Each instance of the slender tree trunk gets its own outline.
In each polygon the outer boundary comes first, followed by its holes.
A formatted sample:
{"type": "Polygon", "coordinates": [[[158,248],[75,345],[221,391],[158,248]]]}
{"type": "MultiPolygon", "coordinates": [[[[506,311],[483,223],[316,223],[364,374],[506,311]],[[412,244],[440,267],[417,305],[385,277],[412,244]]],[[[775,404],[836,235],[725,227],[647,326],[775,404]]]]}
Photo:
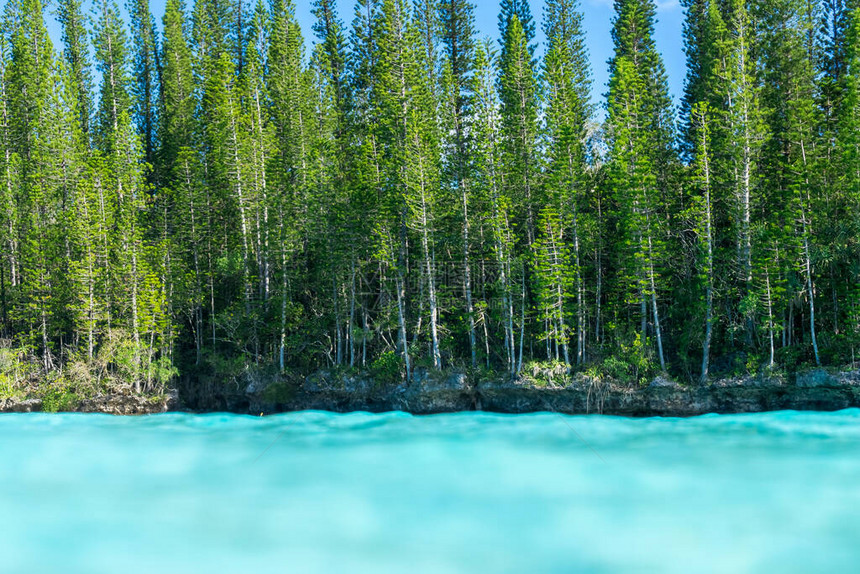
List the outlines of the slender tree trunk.
{"type": "Polygon", "coordinates": [[[804,262],[806,278],[806,286],[809,298],[810,318],[810,333],[817,367],[822,365],[821,363],[817,339],[815,321],[815,294],[812,273],[809,240],[806,220],[804,215],[804,262]]]}
{"type": "Polygon", "coordinates": [[[202,357],[203,335],[203,325],[202,308],[203,292],[201,276],[199,248],[195,204],[195,193],[191,186],[191,173],[187,158],[184,158],[183,169],[186,190],[189,200],[190,228],[195,284],[195,289],[193,305],[193,315],[195,339],[195,348],[196,352],[195,365],[199,365],[202,357]]]}
{"type": "Polygon", "coordinates": [[[269,248],[270,250],[269,225],[269,211],[268,188],[266,176],[266,170],[267,160],[265,150],[261,107],[259,94],[259,90],[255,90],[255,97],[258,131],[258,145],[260,149],[261,159],[260,165],[261,191],[262,194],[261,201],[263,208],[263,247],[261,251],[262,268],[261,275],[263,286],[263,295],[264,301],[268,301],[270,292],[270,278],[271,270],[269,248]]]}
{"type": "Polygon", "coordinates": [[[112,338],[112,319],[113,315],[112,308],[113,300],[112,285],[113,285],[108,242],[109,228],[107,220],[107,209],[104,191],[103,182],[98,180],[94,183],[98,192],[100,225],[98,230],[98,234],[101,238],[102,259],[101,264],[104,273],[106,304],[105,303],[106,325],[109,340],[112,338]]]}
{"type": "MultiPolygon", "coordinates": [[[[577,337],[576,364],[581,365],[585,359],[586,338],[585,315],[583,289],[578,222],[578,214],[576,209],[574,209],[573,222],[573,246],[574,268],[574,279],[576,292],[577,306],[577,337]]],[[[567,362],[567,348],[565,348],[565,356],[567,362]]]]}
{"type": "Polygon", "coordinates": [[[362,315],[363,319],[363,326],[362,349],[362,367],[366,367],[367,359],[367,340],[369,336],[368,315],[367,310],[363,309],[362,315]]]}
{"type": "Polygon", "coordinates": [[[242,236],[243,280],[243,295],[246,318],[250,316],[250,292],[251,288],[248,275],[250,262],[247,218],[244,194],[241,161],[239,157],[239,147],[234,105],[231,97],[228,102],[230,110],[230,122],[234,171],[234,182],[240,217],[240,225],[242,236]]]}
{"type": "Polygon", "coordinates": [[[401,348],[405,366],[407,382],[411,381],[411,368],[408,345],[405,311],[405,283],[402,271],[398,268],[396,284],[397,294],[398,315],[399,329],[399,337],[401,341],[401,348]]]}
{"type": "Polygon", "coordinates": [[[434,273],[430,248],[427,206],[423,176],[422,178],[421,189],[422,225],[422,245],[424,253],[425,263],[425,271],[427,275],[428,296],[428,300],[430,308],[430,323],[433,367],[437,370],[441,368],[441,357],[438,334],[437,317],[438,313],[434,273]]]}
{"type": "MultiPolygon", "coordinates": [[[[810,242],[810,223],[808,217],[808,212],[811,207],[811,201],[809,197],[809,190],[810,184],[807,172],[805,179],[805,197],[801,197],[800,203],[803,241],[804,265],[806,277],[806,287],[808,292],[810,313],[810,333],[817,367],[821,367],[821,362],[817,340],[815,320],[815,293],[812,272],[810,242]]],[[[803,164],[805,173],[808,168],[807,163],[807,158],[804,141],[801,138],[800,145],[803,164]]]]}
{"type": "Polygon", "coordinates": [[[526,327],[525,326],[526,291],[525,272],[525,268],[523,271],[521,281],[522,288],[521,293],[521,316],[520,331],[519,350],[519,354],[516,371],[517,374],[522,372],[524,339],[526,327]]]}
{"type": "Polygon", "coordinates": [[[701,382],[705,383],[708,377],[709,369],[710,351],[713,329],[713,302],[714,282],[713,278],[714,246],[712,224],[710,164],[706,119],[707,113],[702,113],[702,136],[701,141],[702,147],[700,151],[703,162],[704,192],[706,259],[705,265],[706,271],[706,301],[705,334],[703,344],[703,354],[701,374],[701,382]]]}
{"type": "Polygon", "coordinates": [[[40,319],[43,353],[43,365],[46,373],[48,373],[52,365],[47,329],[47,316],[44,307],[44,302],[40,309],[41,314],[40,319]]]}
{"type": "MultiPolygon", "coordinates": [[[[742,139],[740,207],[740,254],[741,258],[740,267],[743,273],[743,277],[741,297],[745,297],[752,291],[752,249],[751,226],[751,208],[753,153],[752,109],[750,109],[753,88],[750,84],[747,69],[747,40],[745,23],[743,18],[739,18],[738,40],[739,68],[738,73],[741,80],[740,92],[741,118],[743,134],[742,139]]],[[[753,316],[746,316],[746,340],[748,345],[752,345],[753,336],[755,329],[753,316]]]]}
{"type": "Polygon", "coordinates": [[[335,364],[339,366],[342,364],[342,351],[343,347],[342,340],[342,321],[340,309],[340,297],[336,278],[332,276],[332,295],[334,303],[335,319],[335,364]]]}
{"type": "MultiPolygon", "coordinates": [[[[6,196],[9,203],[8,206],[0,206],[8,210],[7,214],[8,222],[8,256],[10,271],[9,283],[11,288],[15,288],[17,285],[16,261],[17,251],[17,243],[15,240],[15,219],[14,215],[15,197],[13,190],[12,175],[10,166],[11,162],[11,150],[7,140],[4,146],[5,164],[4,176],[6,191],[6,196]]],[[[2,103],[3,133],[8,135],[9,127],[9,120],[7,104],[6,82],[0,82],[0,103],[2,103]]],[[[4,325],[8,325],[8,321],[4,319],[4,325]]],[[[5,318],[5,304],[4,306],[4,316],[5,318]]]]}
{"type": "MultiPolygon", "coordinates": [[[[279,367],[281,372],[285,372],[285,356],[286,338],[287,316],[288,292],[287,269],[287,259],[286,246],[281,244],[281,268],[282,272],[281,285],[281,311],[280,324],[279,347],[279,367]]],[[[280,233],[283,242],[283,236],[284,232],[283,225],[283,213],[281,213],[279,218],[281,227],[280,233]]]]}
{"type": "Polygon", "coordinates": [[[7,297],[6,286],[5,265],[0,261],[0,305],[2,305],[2,329],[0,329],[0,336],[4,337],[8,336],[9,327],[8,324],[7,297]]]}
{"type": "Polygon", "coordinates": [[[350,367],[355,367],[355,345],[353,333],[355,322],[356,292],[356,271],[355,256],[353,255],[351,259],[351,271],[350,294],[350,310],[348,324],[348,335],[349,345],[350,367]]]}
{"type": "Polygon", "coordinates": [[[485,362],[487,370],[489,370],[491,365],[490,346],[490,338],[487,325],[488,321],[486,315],[482,313],[481,322],[483,327],[485,347],[485,362]]]}
{"type": "Polygon", "coordinates": [[[766,278],[766,290],[768,317],[769,355],[769,361],[768,366],[772,368],[774,366],[775,356],[774,331],[773,308],[773,304],[771,287],[769,275],[769,270],[766,270],[765,280],[766,278]]]}
{"type": "Polygon", "coordinates": [[[513,321],[513,311],[512,290],[510,284],[510,258],[503,246],[504,231],[502,227],[502,215],[499,207],[497,191],[495,187],[495,179],[493,179],[492,201],[493,205],[493,232],[495,236],[495,247],[497,263],[499,268],[503,302],[505,310],[504,326],[505,336],[505,345],[509,372],[515,375],[515,351],[513,321]]]}
{"type": "Polygon", "coordinates": [[[557,287],[557,304],[560,308],[559,319],[558,334],[556,338],[556,348],[558,345],[558,341],[561,339],[564,361],[566,365],[570,366],[569,347],[566,327],[563,316],[564,299],[560,284],[557,287]]]}
{"type": "Polygon", "coordinates": [[[467,190],[465,182],[461,182],[462,191],[463,213],[463,243],[464,265],[464,287],[468,319],[469,323],[469,334],[471,357],[471,364],[473,369],[477,367],[476,344],[476,335],[474,311],[472,296],[469,230],[468,197],[467,190]]]}
{"type": "MultiPolygon", "coordinates": [[[[135,345],[135,363],[138,370],[140,366],[140,358],[139,354],[141,349],[140,336],[140,330],[138,308],[138,271],[137,248],[136,244],[131,246],[132,256],[132,319],[133,337],[135,345]]],[[[139,373],[136,373],[134,385],[136,393],[140,393],[140,378],[139,373]]]]}
{"type": "MultiPolygon", "coordinates": [[[[596,294],[595,295],[595,342],[600,345],[603,339],[601,335],[602,315],[603,279],[603,236],[602,232],[597,232],[597,244],[595,248],[596,294]]],[[[602,206],[602,200],[598,194],[597,201],[597,213],[598,217],[597,221],[598,229],[603,229],[602,206]]]]}
{"type": "Polygon", "coordinates": [[[664,373],[666,369],[663,347],[662,332],[660,323],[656,287],[655,273],[653,259],[652,240],[649,233],[648,239],[649,259],[649,277],[654,325],[655,333],[657,341],[658,353],[661,369],[664,373]]]}

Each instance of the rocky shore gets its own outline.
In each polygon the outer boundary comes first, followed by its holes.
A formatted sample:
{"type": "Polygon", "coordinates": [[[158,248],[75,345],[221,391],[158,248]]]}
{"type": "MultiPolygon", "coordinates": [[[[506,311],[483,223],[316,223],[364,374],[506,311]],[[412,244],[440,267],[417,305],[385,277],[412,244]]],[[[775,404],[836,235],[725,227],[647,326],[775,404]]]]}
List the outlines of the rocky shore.
{"type": "Polygon", "coordinates": [[[558,384],[526,378],[473,381],[464,373],[435,373],[417,369],[410,384],[383,384],[366,375],[352,376],[324,371],[300,380],[268,380],[250,377],[225,385],[212,380],[185,380],[181,394],[185,408],[203,411],[226,411],[256,415],[302,410],[322,410],[338,412],[365,411],[373,412],[402,411],[418,414],[428,414],[476,410],[515,414],[548,411],[570,414],[599,414],[635,417],[688,417],[711,413],[749,413],[780,410],[806,410],[833,411],[860,406],[860,370],[834,372],[819,369],[788,376],[759,376],[719,380],[705,386],[686,386],[665,378],[657,378],[638,388],[579,376],[558,384]]]}
{"type": "MultiPolygon", "coordinates": [[[[63,412],[94,413],[117,415],[139,415],[156,414],[180,410],[180,404],[177,391],[173,390],[163,397],[148,397],[129,395],[98,395],[94,397],[81,399],[63,412]]],[[[44,400],[39,398],[27,398],[23,399],[0,399],[0,413],[19,413],[40,412],[44,410],[44,400]]]]}
{"type": "MultiPolygon", "coordinates": [[[[410,383],[383,383],[368,375],[351,375],[324,371],[305,378],[264,377],[249,374],[227,381],[203,377],[182,379],[178,387],[163,397],[103,395],[83,399],[63,410],[68,412],[140,415],[179,411],[213,412],[222,411],[255,415],[305,410],[321,410],[337,412],[366,411],[371,412],[404,411],[419,415],[474,410],[515,414],[547,411],[568,414],[598,414],[633,417],[688,417],[711,413],[727,414],[788,410],[832,411],[860,407],[860,370],[828,371],[819,369],[788,376],[776,375],[725,379],[701,386],[688,386],[659,376],[643,386],[633,387],[581,376],[555,382],[525,377],[477,381],[459,372],[438,373],[417,368],[410,383]]],[[[0,400],[0,413],[43,411],[43,400],[37,398],[0,400]]]]}

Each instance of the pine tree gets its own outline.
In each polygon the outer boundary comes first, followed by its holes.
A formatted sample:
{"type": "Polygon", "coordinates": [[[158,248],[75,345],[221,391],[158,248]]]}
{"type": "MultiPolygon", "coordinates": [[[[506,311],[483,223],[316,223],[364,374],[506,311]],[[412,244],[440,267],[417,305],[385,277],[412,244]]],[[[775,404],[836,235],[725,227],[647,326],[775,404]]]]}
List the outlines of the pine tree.
{"type": "Polygon", "coordinates": [[[90,68],[88,34],[89,18],[83,13],[81,0],[69,0],[58,3],[57,12],[58,19],[62,27],[63,54],[77,93],[77,105],[81,130],[84,134],[88,135],[90,130],[90,120],[93,109],[92,95],[93,89],[93,83],[90,68]]]}
{"type": "Polygon", "coordinates": [[[94,31],[94,42],[96,54],[96,66],[102,77],[97,114],[96,138],[99,150],[109,155],[114,151],[112,147],[116,136],[120,129],[121,115],[128,114],[131,104],[129,73],[123,68],[128,60],[128,39],[118,8],[112,0],[101,0],[96,8],[98,16],[94,31]]]}
{"type": "Polygon", "coordinates": [[[470,212],[472,189],[474,184],[473,161],[473,142],[470,137],[474,95],[472,90],[475,52],[474,6],[470,2],[461,0],[447,0],[439,3],[439,16],[443,49],[443,100],[444,104],[442,133],[447,135],[443,142],[444,166],[446,184],[462,208],[463,290],[472,368],[477,367],[477,342],[475,306],[473,295],[472,262],[471,252],[472,248],[470,212]]]}
{"type": "MultiPolygon", "coordinates": [[[[385,147],[383,171],[388,192],[384,200],[386,214],[384,235],[399,238],[390,253],[396,257],[387,263],[394,266],[399,329],[404,358],[409,376],[410,362],[407,346],[407,284],[409,277],[409,227],[417,231],[422,249],[421,260],[422,285],[426,286],[430,333],[430,357],[434,368],[441,368],[439,316],[434,256],[434,243],[432,226],[434,202],[433,196],[437,166],[426,138],[438,138],[432,90],[418,82],[421,73],[428,74],[418,62],[419,53],[427,50],[415,25],[410,23],[409,9],[403,0],[387,0],[382,3],[379,40],[380,70],[378,89],[384,121],[380,141],[385,147]]],[[[424,296],[419,299],[419,326],[423,314],[424,296]]]]}
{"type": "MultiPolygon", "coordinates": [[[[724,86],[718,88],[723,94],[725,114],[725,146],[728,150],[721,155],[727,159],[723,167],[720,161],[715,162],[715,181],[726,181],[733,195],[726,204],[731,206],[728,214],[735,248],[736,264],[726,268],[735,270],[724,275],[736,278],[728,291],[737,294],[735,301],[744,301],[747,297],[758,298],[753,285],[753,276],[758,273],[753,267],[754,255],[758,248],[753,241],[754,228],[763,222],[753,219],[765,199],[761,186],[760,160],[765,134],[761,104],[760,70],[755,55],[756,51],[755,34],[745,2],[734,0],[730,5],[728,18],[729,38],[723,50],[727,61],[724,86]]],[[[740,328],[746,331],[745,343],[749,345],[753,339],[755,318],[741,308],[735,310],[744,323],[740,328]]],[[[753,310],[753,305],[740,305],[753,310]]],[[[715,159],[721,159],[718,152],[715,159]]]]}
{"type": "Polygon", "coordinates": [[[419,37],[420,52],[416,54],[417,61],[421,63],[427,74],[428,85],[432,91],[436,91],[439,78],[439,46],[441,39],[441,23],[439,11],[440,5],[440,0],[413,0],[411,24],[415,29],[419,37]]]}
{"type": "Polygon", "coordinates": [[[528,46],[529,52],[533,57],[536,47],[534,43],[536,32],[536,25],[533,20],[531,12],[531,8],[528,0],[501,0],[498,19],[499,25],[501,53],[501,61],[507,60],[508,54],[507,38],[512,20],[515,16],[518,20],[525,39],[524,43],[528,46]]]}
{"type": "Polygon", "coordinates": [[[666,370],[658,291],[665,289],[661,268],[665,265],[667,250],[666,240],[668,223],[666,211],[670,209],[667,187],[671,184],[669,170],[671,166],[671,115],[664,68],[654,46],[653,33],[655,6],[650,0],[619,0],[615,3],[617,14],[613,28],[615,54],[610,63],[610,89],[608,99],[608,123],[612,131],[610,179],[619,208],[621,258],[624,275],[623,302],[639,302],[642,342],[648,339],[649,305],[661,370],[666,370]]]}
{"type": "Polygon", "coordinates": [[[95,42],[97,67],[102,74],[100,93],[98,136],[99,150],[94,164],[103,200],[113,213],[103,215],[106,231],[106,249],[109,263],[107,292],[108,322],[108,337],[113,338],[113,330],[118,329],[130,338],[130,366],[136,392],[149,389],[151,382],[151,368],[160,349],[167,319],[163,317],[165,293],[155,269],[154,251],[145,241],[144,226],[147,194],[143,151],[129,112],[131,108],[128,50],[126,37],[117,6],[109,0],[103,0],[99,8],[100,16],[96,25],[95,42]]]}
{"type": "Polygon", "coordinates": [[[536,193],[538,110],[539,105],[537,79],[528,48],[527,37],[518,17],[513,15],[507,30],[505,44],[499,64],[500,68],[499,90],[501,106],[501,126],[504,145],[504,183],[506,192],[525,215],[528,243],[532,244],[534,237],[533,201],[538,199],[532,195],[536,193]]]}
{"type": "MultiPolygon", "coordinates": [[[[814,70],[814,6],[794,0],[768,4],[763,23],[767,28],[763,52],[766,68],[766,92],[762,95],[767,106],[769,128],[772,136],[765,150],[769,202],[785,209],[769,212],[772,223],[785,229],[794,226],[794,233],[782,240],[793,247],[783,260],[790,265],[793,259],[800,274],[796,276],[798,290],[805,294],[808,306],[809,341],[815,362],[820,365],[815,307],[815,216],[820,199],[817,177],[816,125],[820,125],[816,116],[814,70]]],[[[793,269],[785,269],[786,275],[794,275],[793,269]]]]}
{"type": "Polygon", "coordinates": [[[205,338],[204,320],[206,274],[205,247],[205,195],[200,188],[199,174],[202,170],[195,145],[197,128],[195,114],[197,103],[194,93],[193,56],[189,45],[184,6],[181,0],[168,0],[163,21],[162,65],[159,112],[159,154],[157,166],[164,226],[173,251],[171,279],[173,297],[171,301],[173,309],[187,315],[195,346],[195,364],[200,364],[205,338]]]}
{"type": "Polygon", "coordinates": [[[314,101],[311,90],[311,74],[304,64],[304,44],[291,2],[278,2],[272,7],[266,84],[272,104],[270,112],[277,154],[270,180],[276,188],[273,208],[276,224],[274,240],[278,246],[280,307],[278,345],[279,364],[282,370],[286,365],[287,326],[292,323],[290,299],[294,295],[290,291],[291,280],[289,264],[295,255],[303,230],[302,210],[308,193],[311,131],[313,114],[309,105],[314,101]]]}
{"type": "MultiPolygon", "coordinates": [[[[14,190],[17,186],[16,165],[13,155],[13,142],[11,138],[9,119],[9,97],[7,92],[8,74],[7,51],[4,44],[0,48],[0,122],[0,169],[2,169],[2,182],[0,182],[0,243],[3,247],[3,258],[0,262],[0,330],[0,336],[8,339],[11,335],[10,313],[12,293],[17,284],[17,267],[18,251],[15,231],[17,226],[17,203],[14,190]]],[[[5,37],[5,21],[2,27],[5,37]]]]}
{"type": "Polygon", "coordinates": [[[157,145],[157,114],[160,65],[157,47],[157,34],[154,19],[150,13],[149,0],[128,0],[127,7],[131,24],[133,60],[132,72],[134,80],[131,91],[134,101],[134,119],[140,133],[142,134],[146,161],[151,165],[155,165],[157,145]]]}
{"type": "Polygon", "coordinates": [[[575,283],[577,270],[569,262],[575,258],[568,247],[568,239],[563,235],[567,226],[554,206],[550,205],[542,210],[539,222],[539,235],[534,245],[535,257],[536,298],[540,317],[544,321],[545,331],[541,337],[547,342],[547,358],[557,361],[563,358],[565,364],[570,365],[569,343],[570,337],[570,327],[567,320],[567,309],[572,298],[571,288],[575,283]],[[559,349],[563,352],[560,358],[559,349]]]}
{"type": "MultiPolygon", "coordinates": [[[[550,45],[542,67],[547,101],[545,123],[545,131],[548,142],[547,201],[549,211],[541,228],[550,231],[553,237],[567,237],[568,245],[564,247],[571,257],[561,262],[567,267],[576,304],[574,321],[576,346],[576,364],[585,362],[586,342],[586,319],[585,288],[582,269],[583,253],[587,251],[585,229],[589,229],[586,200],[588,181],[585,143],[587,136],[587,124],[591,117],[590,91],[591,81],[581,15],[577,10],[577,3],[565,0],[547,2],[545,31],[550,45]],[[568,230],[553,229],[553,224],[566,223],[568,230]]],[[[564,352],[567,360],[567,344],[564,352]]]]}
{"type": "Polygon", "coordinates": [[[319,203],[320,218],[319,227],[338,230],[335,234],[325,233],[318,249],[326,251],[327,271],[336,285],[332,293],[333,315],[335,326],[335,363],[355,366],[358,359],[358,342],[362,343],[362,357],[366,357],[366,329],[358,329],[358,316],[366,317],[366,308],[357,290],[364,262],[368,257],[357,239],[363,235],[359,228],[364,215],[351,203],[353,161],[357,159],[353,152],[354,126],[350,125],[350,108],[352,101],[349,84],[345,35],[333,2],[318,0],[313,11],[317,18],[314,28],[318,41],[312,60],[317,79],[315,83],[316,105],[316,131],[319,135],[315,158],[317,179],[315,201],[319,203]]]}
{"type": "MultiPolygon", "coordinates": [[[[502,191],[501,165],[502,149],[500,138],[500,125],[498,92],[495,85],[495,74],[497,55],[490,41],[477,43],[473,91],[475,95],[474,111],[475,171],[475,188],[485,206],[490,245],[489,249],[494,265],[496,284],[491,286],[501,301],[501,314],[494,319],[501,324],[504,337],[505,358],[508,372],[514,374],[517,366],[515,345],[512,278],[513,262],[513,235],[511,227],[510,205],[502,191]]],[[[485,316],[482,321],[485,327],[485,343],[489,360],[490,334],[486,328],[488,321],[494,317],[485,316]]]]}
{"type": "MultiPolygon", "coordinates": [[[[687,65],[687,74],[680,110],[680,119],[683,132],[682,148],[691,159],[695,153],[694,148],[701,140],[694,130],[696,126],[701,125],[694,116],[693,109],[702,102],[706,102],[711,108],[711,113],[721,113],[727,104],[727,98],[732,96],[725,91],[725,84],[730,78],[729,32],[725,22],[726,15],[732,11],[731,2],[722,2],[718,0],[682,0],[686,11],[684,23],[684,42],[687,65]]],[[[716,135],[719,143],[719,121],[711,126],[711,136],[716,135]]]]}
{"type": "Polygon", "coordinates": [[[245,156],[248,164],[251,203],[254,251],[256,255],[256,273],[258,284],[258,296],[264,304],[268,303],[271,290],[271,268],[272,262],[269,214],[271,205],[267,172],[269,162],[274,153],[268,118],[269,100],[265,80],[266,54],[268,50],[269,32],[268,15],[262,1],[258,1],[250,21],[248,39],[240,81],[240,91],[244,109],[242,129],[247,132],[245,156]]]}
{"type": "MultiPolygon", "coordinates": [[[[518,18],[515,14],[511,19],[505,38],[505,44],[500,61],[500,72],[499,87],[501,107],[501,129],[503,145],[503,189],[518,213],[516,217],[522,220],[525,228],[527,248],[531,247],[535,238],[535,205],[539,204],[537,175],[538,171],[537,145],[539,104],[537,80],[528,44],[528,37],[518,18]]],[[[522,368],[523,352],[526,330],[526,304],[525,289],[522,288],[518,371],[522,368]]],[[[525,276],[521,282],[525,286],[525,276]]]]}
{"type": "Polygon", "coordinates": [[[819,17],[816,50],[819,61],[816,67],[816,94],[821,124],[819,131],[820,161],[817,173],[821,188],[827,196],[827,200],[819,204],[818,208],[826,212],[818,216],[825,222],[824,228],[816,231],[820,245],[833,246],[822,250],[825,254],[820,265],[819,290],[831,296],[822,299],[822,317],[831,319],[833,337],[840,338],[849,332],[843,329],[850,318],[845,312],[851,307],[842,304],[841,300],[850,299],[853,279],[850,272],[851,248],[846,238],[852,236],[853,205],[844,185],[846,169],[842,162],[843,153],[841,144],[844,112],[851,104],[846,102],[850,83],[849,72],[852,50],[852,14],[857,2],[842,0],[822,0],[819,17]]]}
{"type": "Polygon", "coordinates": [[[345,62],[346,58],[346,41],[343,30],[343,26],[338,17],[334,0],[315,0],[312,12],[317,19],[313,29],[321,46],[323,66],[328,73],[336,103],[336,109],[345,110],[347,93],[345,62]]]}
{"type": "Polygon", "coordinates": [[[437,103],[431,82],[433,76],[427,74],[427,63],[422,60],[428,50],[422,30],[417,24],[422,15],[416,12],[415,19],[407,31],[406,72],[406,85],[410,92],[406,134],[406,164],[404,173],[407,192],[406,200],[410,210],[410,226],[419,234],[423,260],[424,283],[427,289],[428,299],[432,366],[437,369],[442,368],[441,345],[441,313],[439,304],[436,271],[436,240],[439,205],[438,194],[440,183],[439,129],[436,114],[437,103]]]}
{"type": "Polygon", "coordinates": [[[714,329],[715,263],[715,242],[712,163],[713,152],[711,146],[710,131],[711,113],[707,104],[701,101],[690,110],[692,131],[700,138],[696,148],[695,177],[694,184],[696,191],[693,202],[693,211],[692,218],[697,237],[697,271],[704,293],[704,324],[703,353],[700,382],[705,383],[708,377],[714,329]]]}
{"type": "Polygon", "coordinates": [[[852,345],[856,345],[860,333],[860,270],[851,261],[857,262],[860,251],[860,243],[857,239],[860,235],[860,172],[860,111],[860,8],[855,8],[851,11],[846,40],[846,58],[847,62],[844,80],[844,95],[839,111],[839,118],[836,163],[842,175],[839,184],[846,210],[843,224],[839,226],[841,232],[835,236],[843,241],[845,252],[841,259],[849,268],[845,290],[846,312],[850,327],[848,331],[852,345]]]}
{"type": "Polygon", "coordinates": [[[7,21],[15,22],[10,31],[10,53],[7,68],[8,130],[12,151],[7,157],[7,161],[15,158],[20,171],[14,175],[7,171],[7,186],[12,179],[17,184],[12,188],[17,196],[17,216],[13,220],[17,225],[12,254],[13,282],[18,284],[15,320],[23,326],[20,339],[23,344],[33,344],[41,350],[43,368],[47,371],[54,366],[53,340],[58,328],[57,322],[62,299],[59,282],[66,274],[54,264],[62,261],[58,250],[62,245],[63,230],[58,225],[62,200],[61,191],[56,184],[56,164],[52,152],[56,144],[57,130],[61,129],[57,97],[59,81],[52,47],[42,15],[42,4],[37,0],[24,0],[8,7],[14,11],[14,20],[7,15],[7,21]]]}
{"type": "MultiPolygon", "coordinates": [[[[194,54],[194,74],[198,105],[195,124],[198,153],[201,159],[199,183],[201,191],[202,216],[200,224],[202,268],[205,279],[205,297],[208,309],[207,337],[213,352],[217,352],[219,317],[223,326],[230,318],[236,293],[240,293],[243,303],[247,295],[246,272],[242,263],[236,266],[236,234],[226,232],[239,227],[236,216],[236,201],[230,177],[240,175],[231,171],[225,161],[230,158],[229,134],[230,118],[223,113],[233,109],[229,102],[224,102],[235,81],[235,64],[231,41],[231,4],[226,0],[195,0],[191,16],[191,44],[194,54]],[[223,292],[221,288],[225,280],[236,281],[237,269],[240,289],[230,288],[223,292]],[[217,273],[218,263],[231,261],[229,273],[217,273]]],[[[246,316],[245,305],[239,316],[246,316]]]]}
{"type": "Polygon", "coordinates": [[[158,115],[160,154],[158,164],[163,167],[164,173],[162,177],[165,181],[170,181],[177,177],[177,170],[182,170],[181,162],[179,157],[183,150],[190,150],[194,144],[195,117],[194,81],[192,65],[192,55],[188,40],[188,32],[184,14],[185,8],[181,0],[169,0],[166,5],[163,23],[162,65],[159,111],[158,115]]]}

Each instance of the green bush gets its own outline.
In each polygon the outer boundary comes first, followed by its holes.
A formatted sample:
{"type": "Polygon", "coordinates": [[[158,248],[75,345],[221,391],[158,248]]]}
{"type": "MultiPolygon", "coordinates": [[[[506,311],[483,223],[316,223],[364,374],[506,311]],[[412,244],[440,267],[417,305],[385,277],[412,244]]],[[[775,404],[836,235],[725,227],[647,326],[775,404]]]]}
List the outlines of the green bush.
{"type": "Polygon", "coordinates": [[[50,413],[72,411],[80,401],[80,397],[68,388],[57,386],[51,386],[43,391],[42,400],[42,411],[50,413]]]}
{"type": "Polygon", "coordinates": [[[648,341],[643,342],[640,334],[637,333],[631,345],[620,344],[620,349],[617,353],[604,358],[602,362],[589,368],[586,375],[596,379],[609,379],[624,384],[645,384],[649,376],[655,374],[655,368],[653,360],[648,350],[648,341]]]}
{"type": "Polygon", "coordinates": [[[623,381],[628,380],[631,376],[631,365],[627,362],[621,360],[614,356],[610,356],[605,359],[599,367],[596,378],[601,378],[606,377],[618,381],[623,381]]]}
{"type": "Polygon", "coordinates": [[[381,382],[394,383],[403,379],[404,365],[403,359],[391,351],[384,352],[371,364],[370,371],[373,376],[381,382]]]}
{"type": "Polygon", "coordinates": [[[19,394],[11,378],[4,373],[0,373],[0,400],[16,398],[19,394]]]}
{"type": "Polygon", "coordinates": [[[568,384],[570,370],[569,366],[560,361],[530,361],[524,365],[524,373],[536,386],[551,386],[560,385],[564,386],[568,384]]]}

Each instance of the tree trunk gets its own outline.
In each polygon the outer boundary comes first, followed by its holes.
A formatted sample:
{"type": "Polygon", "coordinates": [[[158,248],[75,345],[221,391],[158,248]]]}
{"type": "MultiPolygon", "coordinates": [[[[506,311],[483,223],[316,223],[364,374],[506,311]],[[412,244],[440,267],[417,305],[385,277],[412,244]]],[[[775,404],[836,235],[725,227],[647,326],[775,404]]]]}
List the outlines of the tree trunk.
{"type": "Polygon", "coordinates": [[[523,360],[523,353],[525,330],[525,318],[526,296],[525,270],[523,267],[521,282],[522,286],[521,297],[521,316],[520,331],[519,350],[519,354],[516,371],[517,375],[522,372],[523,360]]]}
{"type": "MultiPolygon", "coordinates": [[[[817,367],[821,367],[821,363],[817,339],[815,321],[815,296],[811,262],[810,237],[809,222],[807,212],[811,204],[809,193],[810,182],[807,174],[805,181],[806,191],[800,202],[803,239],[804,265],[806,277],[806,287],[808,292],[810,312],[810,333],[817,367]]],[[[807,166],[807,160],[804,141],[800,140],[800,145],[804,170],[808,169],[807,166]]]]}
{"type": "Polygon", "coordinates": [[[230,109],[230,122],[232,145],[232,152],[234,167],[235,187],[240,217],[240,225],[242,236],[243,278],[243,294],[246,319],[250,316],[250,297],[249,264],[250,258],[249,253],[248,228],[245,201],[243,190],[242,170],[239,155],[239,148],[234,106],[231,97],[228,102],[230,109]]]}
{"type": "Polygon", "coordinates": [[[472,369],[476,368],[477,363],[476,348],[476,333],[474,311],[472,296],[470,254],[469,229],[468,200],[468,196],[465,181],[461,185],[462,191],[463,213],[463,243],[464,265],[464,287],[467,312],[469,324],[469,334],[472,369]]]}
{"type": "Polygon", "coordinates": [[[707,133],[707,113],[703,111],[701,128],[702,136],[701,141],[702,147],[700,151],[703,162],[702,168],[704,180],[704,206],[706,257],[705,267],[706,273],[706,303],[705,332],[703,344],[703,355],[701,373],[701,383],[705,383],[708,377],[709,369],[710,349],[713,330],[713,300],[714,282],[713,278],[714,248],[712,221],[710,178],[710,162],[707,133]]]}
{"type": "Polygon", "coordinates": [[[422,245],[424,253],[426,278],[427,278],[428,294],[428,300],[430,308],[430,322],[433,369],[441,369],[441,357],[438,333],[438,314],[434,273],[429,235],[429,223],[425,184],[422,169],[421,186],[421,198],[422,218],[421,222],[422,236],[422,245]]]}
{"type": "Polygon", "coordinates": [[[766,271],[766,294],[767,298],[768,320],[769,351],[769,361],[768,366],[772,368],[774,366],[775,356],[774,329],[772,292],[769,275],[769,271],[766,271]]]}
{"type": "Polygon", "coordinates": [[[657,341],[658,353],[661,369],[664,373],[666,369],[664,354],[662,336],[657,299],[655,274],[652,249],[652,242],[650,234],[648,238],[649,256],[649,276],[654,326],[657,341]]]}
{"type": "Polygon", "coordinates": [[[355,257],[353,256],[351,260],[351,272],[350,295],[350,309],[348,325],[349,357],[350,367],[355,367],[355,345],[353,333],[355,326],[356,289],[356,276],[355,257]]]}
{"type": "Polygon", "coordinates": [[[402,271],[398,268],[396,281],[398,314],[399,336],[401,343],[401,349],[406,371],[407,383],[411,381],[411,368],[408,345],[405,312],[405,289],[402,271]]]}

